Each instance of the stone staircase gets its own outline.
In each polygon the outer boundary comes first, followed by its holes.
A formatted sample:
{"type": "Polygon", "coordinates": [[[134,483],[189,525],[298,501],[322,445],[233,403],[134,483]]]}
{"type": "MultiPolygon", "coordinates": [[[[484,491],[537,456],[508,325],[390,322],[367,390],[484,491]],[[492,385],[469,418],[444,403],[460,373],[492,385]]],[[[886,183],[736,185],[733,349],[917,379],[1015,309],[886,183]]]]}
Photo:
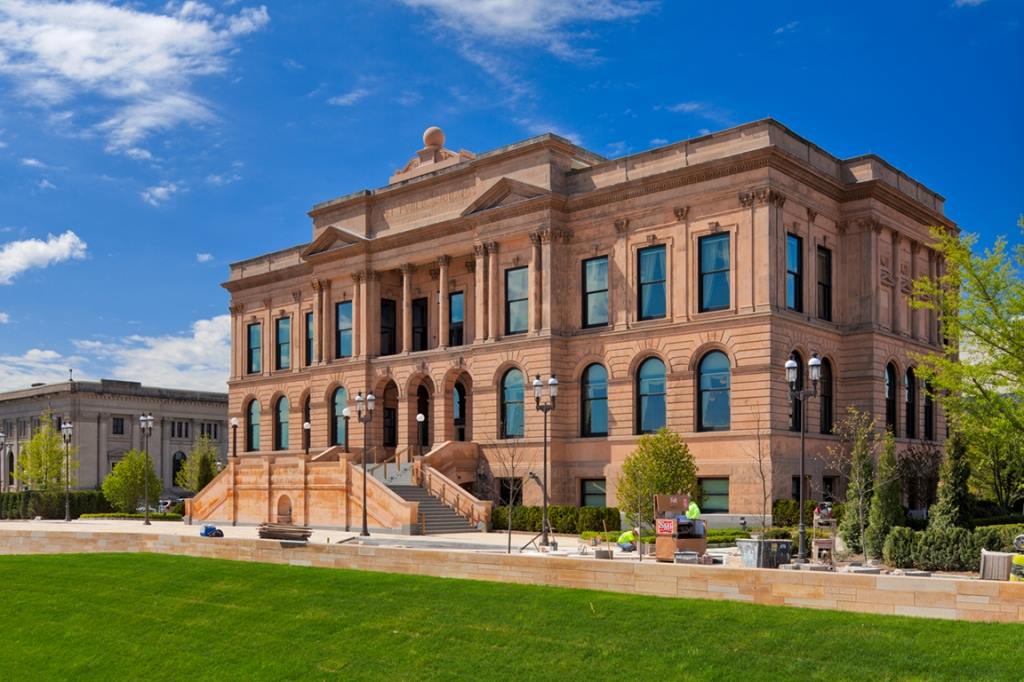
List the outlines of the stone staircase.
{"type": "Polygon", "coordinates": [[[424,488],[414,484],[412,480],[412,464],[390,464],[374,470],[373,475],[384,483],[387,487],[404,500],[419,503],[421,534],[436,534],[474,532],[479,532],[479,529],[424,488]]]}

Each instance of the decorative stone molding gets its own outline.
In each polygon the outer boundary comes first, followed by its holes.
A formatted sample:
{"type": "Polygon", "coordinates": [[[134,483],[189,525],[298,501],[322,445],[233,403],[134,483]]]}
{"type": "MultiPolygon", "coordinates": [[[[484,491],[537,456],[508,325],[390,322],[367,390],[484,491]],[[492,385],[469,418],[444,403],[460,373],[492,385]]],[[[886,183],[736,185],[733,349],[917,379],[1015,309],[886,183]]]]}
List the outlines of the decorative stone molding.
{"type": "Polygon", "coordinates": [[[716,221],[710,221],[708,224],[708,229],[712,231],[712,232],[716,232],[720,230],[721,226],[720,222],[716,221]]]}
{"type": "Polygon", "coordinates": [[[614,221],[614,230],[618,236],[624,236],[628,232],[630,220],[628,219],[621,219],[614,221]]]}
{"type": "Polygon", "coordinates": [[[553,228],[549,226],[540,229],[530,234],[530,240],[534,245],[541,244],[546,244],[559,241],[567,243],[571,240],[571,232],[561,228],[553,228]]]}
{"type": "Polygon", "coordinates": [[[755,198],[754,191],[749,190],[739,192],[738,198],[740,203],[742,207],[750,207],[753,205],[755,198]]]}
{"type": "Polygon", "coordinates": [[[323,280],[317,279],[313,279],[311,282],[311,286],[314,292],[318,293],[324,289],[324,284],[323,280]]]}
{"type": "Polygon", "coordinates": [[[411,263],[402,263],[399,268],[403,276],[408,276],[414,273],[416,269],[415,265],[411,263]]]}
{"type": "Polygon", "coordinates": [[[807,206],[806,211],[808,222],[809,224],[813,224],[818,214],[814,209],[807,206]]]}
{"type": "Polygon", "coordinates": [[[486,255],[487,248],[484,243],[474,243],[473,246],[474,255],[478,257],[482,257],[486,255]]]}
{"type": "Polygon", "coordinates": [[[673,212],[678,222],[683,222],[687,219],[690,207],[688,206],[681,206],[673,209],[673,212]]]}
{"type": "Polygon", "coordinates": [[[263,305],[267,310],[271,310],[272,308],[272,298],[268,297],[267,297],[262,300],[263,305]]]}
{"type": "Polygon", "coordinates": [[[846,234],[848,227],[848,221],[840,221],[836,223],[836,227],[839,234],[846,234]]]}
{"type": "Polygon", "coordinates": [[[301,301],[302,295],[302,294],[301,290],[294,290],[292,293],[292,298],[293,302],[297,303],[301,301]]]}
{"type": "Polygon", "coordinates": [[[449,255],[442,255],[437,258],[437,262],[438,266],[446,268],[450,265],[451,259],[449,255]]]}
{"type": "Polygon", "coordinates": [[[496,254],[499,250],[499,246],[498,242],[492,242],[488,242],[484,244],[485,247],[488,254],[496,254]]]}
{"type": "Polygon", "coordinates": [[[770,204],[781,208],[785,204],[786,196],[776,189],[769,187],[761,187],[754,190],[755,200],[760,204],[770,204]]]}
{"type": "Polygon", "coordinates": [[[865,231],[870,230],[874,231],[876,233],[880,233],[882,228],[881,223],[873,217],[868,216],[868,217],[859,218],[855,220],[855,223],[858,228],[865,231]]]}
{"type": "Polygon", "coordinates": [[[245,308],[244,304],[240,303],[233,303],[229,305],[229,310],[232,315],[237,315],[243,313],[245,308]]]}
{"type": "Polygon", "coordinates": [[[364,279],[364,271],[356,271],[351,274],[352,279],[356,283],[361,283],[364,279]]]}
{"type": "Polygon", "coordinates": [[[476,264],[475,260],[466,260],[465,264],[467,272],[474,273],[476,268],[476,264]]]}
{"type": "Polygon", "coordinates": [[[437,268],[430,268],[429,273],[430,279],[435,281],[439,279],[440,270],[437,268]]]}

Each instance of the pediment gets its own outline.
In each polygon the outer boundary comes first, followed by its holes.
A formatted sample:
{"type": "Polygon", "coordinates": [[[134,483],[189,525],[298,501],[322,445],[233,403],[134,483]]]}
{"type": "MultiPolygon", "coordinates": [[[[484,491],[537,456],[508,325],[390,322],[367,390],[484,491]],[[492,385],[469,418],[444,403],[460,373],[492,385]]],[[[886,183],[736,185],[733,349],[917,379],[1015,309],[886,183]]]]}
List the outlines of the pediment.
{"type": "Polygon", "coordinates": [[[365,242],[366,240],[358,235],[335,227],[328,227],[302,251],[301,256],[305,260],[312,256],[334,251],[365,242]]]}
{"type": "Polygon", "coordinates": [[[495,208],[506,206],[518,203],[544,195],[551,194],[549,190],[530,184],[508,178],[501,178],[490,187],[484,191],[462,211],[461,215],[466,216],[495,208]]]}

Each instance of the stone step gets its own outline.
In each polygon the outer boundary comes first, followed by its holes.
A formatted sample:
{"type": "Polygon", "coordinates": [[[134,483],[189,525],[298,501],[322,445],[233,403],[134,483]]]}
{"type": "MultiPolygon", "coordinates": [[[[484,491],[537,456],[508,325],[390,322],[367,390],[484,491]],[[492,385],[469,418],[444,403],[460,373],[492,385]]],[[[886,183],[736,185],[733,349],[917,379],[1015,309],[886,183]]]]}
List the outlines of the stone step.
{"type": "Polygon", "coordinates": [[[442,533],[477,532],[477,528],[447,505],[422,487],[403,483],[404,484],[388,484],[389,488],[404,500],[417,502],[422,515],[426,533],[442,533]]]}

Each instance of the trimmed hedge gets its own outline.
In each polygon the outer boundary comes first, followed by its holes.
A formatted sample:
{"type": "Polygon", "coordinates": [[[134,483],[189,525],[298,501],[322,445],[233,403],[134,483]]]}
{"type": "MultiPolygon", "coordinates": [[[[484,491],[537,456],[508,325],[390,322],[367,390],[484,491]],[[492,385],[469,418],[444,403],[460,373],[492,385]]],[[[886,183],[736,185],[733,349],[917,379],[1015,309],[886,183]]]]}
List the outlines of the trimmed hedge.
{"type": "Polygon", "coordinates": [[[910,528],[900,526],[892,528],[886,539],[883,548],[883,559],[886,564],[895,568],[911,568],[914,564],[914,554],[916,542],[916,532],[910,528]]]}
{"type": "MultiPolygon", "coordinates": [[[[63,491],[20,491],[0,493],[0,519],[32,519],[38,516],[47,519],[63,519],[65,515],[65,495],[63,491]]],[[[100,490],[74,490],[69,493],[71,518],[76,518],[89,513],[107,513],[113,509],[100,490]]]]}
{"type": "MultiPolygon", "coordinates": [[[[733,543],[738,539],[745,539],[750,537],[750,532],[735,528],[731,528],[717,529],[713,528],[708,530],[707,537],[709,544],[724,544],[733,543]]],[[[598,538],[603,541],[614,542],[618,539],[621,531],[610,531],[607,533],[596,531],[586,531],[580,534],[581,539],[587,541],[598,538]]],[[[654,542],[655,535],[642,535],[640,539],[644,542],[654,542]]]]}
{"type": "MultiPolygon", "coordinates": [[[[602,531],[606,526],[609,531],[619,531],[621,526],[619,509],[615,507],[578,507],[563,505],[548,505],[548,516],[552,531],[561,534],[578,534],[588,531],[602,531]]],[[[541,506],[517,506],[512,508],[512,531],[540,532],[543,512],[541,506]]],[[[508,507],[494,507],[491,516],[491,529],[497,531],[508,529],[508,507]]]]}
{"type": "Polygon", "coordinates": [[[995,516],[984,518],[974,518],[973,523],[976,528],[983,527],[1007,525],[1015,525],[1024,524],[1024,514],[1012,514],[1010,515],[995,516]]]}
{"type": "MultiPolygon", "coordinates": [[[[777,499],[772,506],[772,526],[781,527],[798,526],[799,522],[799,502],[791,499],[777,499]]],[[[805,525],[810,527],[813,522],[814,510],[819,502],[815,500],[804,500],[805,525]]],[[[843,509],[841,504],[833,504],[833,516],[837,522],[841,520],[843,509]]]]}
{"type": "MultiPolygon", "coordinates": [[[[98,513],[94,514],[84,514],[79,518],[86,519],[91,519],[140,520],[145,518],[144,513],[98,513]]],[[[181,521],[183,518],[181,514],[171,513],[151,512],[149,516],[150,520],[155,521],[181,521]]]]}
{"type": "Polygon", "coordinates": [[[979,571],[981,550],[1013,552],[1013,539],[1024,532],[1024,525],[1001,525],[978,528],[973,532],[963,528],[943,528],[916,532],[907,527],[894,527],[886,539],[883,551],[883,558],[887,565],[897,568],[915,568],[931,571],[979,571]]]}

